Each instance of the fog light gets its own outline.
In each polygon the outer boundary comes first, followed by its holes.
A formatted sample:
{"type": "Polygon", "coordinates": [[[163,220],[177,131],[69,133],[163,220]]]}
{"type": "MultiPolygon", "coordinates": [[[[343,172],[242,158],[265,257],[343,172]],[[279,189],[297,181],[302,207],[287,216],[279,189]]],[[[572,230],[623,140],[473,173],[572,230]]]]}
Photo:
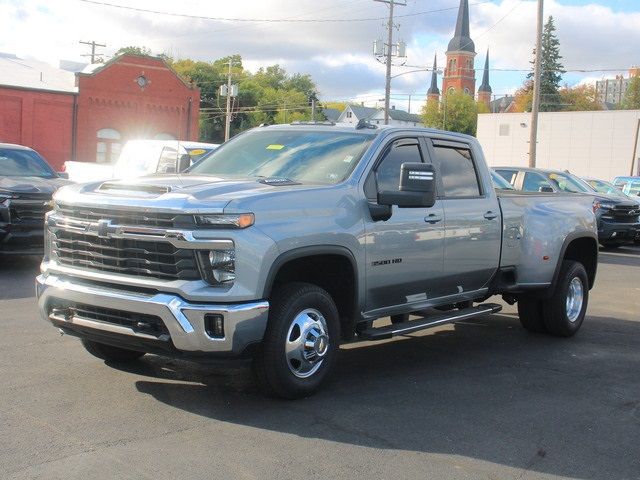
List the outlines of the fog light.
{"type": "Polygon", "coordinates": [[[222,315],[216,314],[205,314],[204,319],[204,325],[205,331],[209,337],[214,338],[224,338],[224,319],[222,315]]]}
{"type": "Polygon", "coordinates": [[[612,238],[617,236],[617,232],[613,232],[611,236],[612,238]]]}

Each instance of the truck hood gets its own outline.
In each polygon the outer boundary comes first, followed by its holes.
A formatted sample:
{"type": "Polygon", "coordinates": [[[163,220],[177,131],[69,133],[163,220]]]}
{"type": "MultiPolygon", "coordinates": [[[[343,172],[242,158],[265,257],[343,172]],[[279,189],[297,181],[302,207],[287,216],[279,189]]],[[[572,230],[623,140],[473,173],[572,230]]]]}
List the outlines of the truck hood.
{"type": "Polygon", "coordinates": [[[55,196],[55,200],[60,203],[110,207],[139,208],[197,213],[203,211],[222,211],[229,201],[291,190],[300,190],[323,187],[319,185],[307,185],[275,179],[272,183],[269,179],[184,175],[157,175],[124,180],[103,181],[79,185],[72,185],[60,190],[55,196]]]}
{"type": "Polygon", "coordinates": [[[53,194],[59,187],[69,184],[67,180],[57,177],[51,178],[35,177],[31,176],[23,177],[16,177],[0,176],[0,192],[4,192],[20,194],[53,194]]]}

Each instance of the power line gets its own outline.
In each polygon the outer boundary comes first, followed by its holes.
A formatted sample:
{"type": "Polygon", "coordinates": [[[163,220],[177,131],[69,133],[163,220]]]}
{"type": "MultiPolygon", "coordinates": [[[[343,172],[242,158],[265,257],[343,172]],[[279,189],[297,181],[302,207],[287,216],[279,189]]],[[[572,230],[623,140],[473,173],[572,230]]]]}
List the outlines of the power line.
{"type": "MultiPolygon", "coordinates": [[[[267,19],[232,17],[215,17],[156,10],[117,4],[95,0],[77,0],[84,3],[108,7],[117,8],[125,10],[162,15],[202,20],[208,20],[228,22],[267,23],[324,23],[347,22],[362,22],[386,20],[386,17],[354,18],[347,19],[343,18],[310,19],[288,18],[273,18],[267,19]]],[[[449,11],[458,9],[458,7],[443,8],[423,11],[401,15],[397,15],[396,18],[403,18],[441,12],[449,11]]],[[[469,5],[473,6],[491,2],[491,0],[483,0],[469,5]]]]}

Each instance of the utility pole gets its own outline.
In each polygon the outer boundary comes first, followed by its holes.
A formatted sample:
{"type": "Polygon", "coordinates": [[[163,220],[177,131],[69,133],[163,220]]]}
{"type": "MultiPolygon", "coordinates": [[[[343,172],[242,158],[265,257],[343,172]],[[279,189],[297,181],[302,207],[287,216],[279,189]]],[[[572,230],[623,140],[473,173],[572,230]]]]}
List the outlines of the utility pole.
{"type": "Polygon", "coordinates": [[[84,57],[88,57],[87,56],[91,58],[91,64],[95,63],[96,57],[96,47],[105,47],[108,45],[104,44],[100,44],[93,41],[79,41],[80,44],[90,45],[91,47],[91,53],[89,54],[85,54],[81,55],[84,57]]]}
{"type": "Polygon", "coordinates": [[[225,131],[225,142],[228,141],[230,134],[231,112],[231,97],[232,91],[231,76],[232,60],[230,57],[228,64],[228,71],[226,103],[226,108],[225,131]]]}
{"type": "Polygon", "coordinates": [[[384,51],[380,52],[378,42],[374,43],[374,54],[377,56],[382,56],[386,57],[385,61],[386,65],[385,101],[384,114],[384,124],[389,125],[390,91],[391,93],[391,76],[392,58],[393,56],[404,57],[404,44],[393,45],[393,30],[395,26],[393,22],[394,8],[395,5],[406,6],[406,0],[375,0],[374,1],[389,4],[389,17],[387,25],[387,42],[384,51]],[[397,47],[397,53],[393,52],[394,47],[397,47]],[[379,55],[379,53],[383,53],[383,55],[379,55]]]}
{"type": "Polygon", "coordinates": [[[529,159],[529,167],[536,167],[537,138],[538,118],[541,93],[541,72],[542,50],[543,11],[543,0],[537,0],[537,22],[536,45],[536,50],[534,70],[534,83],[530,132],[529,159]]]}

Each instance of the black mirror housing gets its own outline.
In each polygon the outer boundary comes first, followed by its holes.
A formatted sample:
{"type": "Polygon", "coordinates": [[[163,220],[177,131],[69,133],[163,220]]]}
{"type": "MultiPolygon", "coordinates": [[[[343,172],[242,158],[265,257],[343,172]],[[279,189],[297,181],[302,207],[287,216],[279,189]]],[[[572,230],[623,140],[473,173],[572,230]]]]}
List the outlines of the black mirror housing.
{"type": "Polygon", "coordinates": [[[539,187],[539,192],[546,193],[554,193],[554,189],[552,187],[548,186],[543,186],[539,187]]]}
{"type": "Polygon", "coordinates": [[[436,178],[435,171],[432,165],[421,163],[402,163],[399,188],[397,192],[378,192],[378,204],[383,205],[396,205],[401,208],[420,207],[428,208],[434,206],[436,199],[436,178]]]}

